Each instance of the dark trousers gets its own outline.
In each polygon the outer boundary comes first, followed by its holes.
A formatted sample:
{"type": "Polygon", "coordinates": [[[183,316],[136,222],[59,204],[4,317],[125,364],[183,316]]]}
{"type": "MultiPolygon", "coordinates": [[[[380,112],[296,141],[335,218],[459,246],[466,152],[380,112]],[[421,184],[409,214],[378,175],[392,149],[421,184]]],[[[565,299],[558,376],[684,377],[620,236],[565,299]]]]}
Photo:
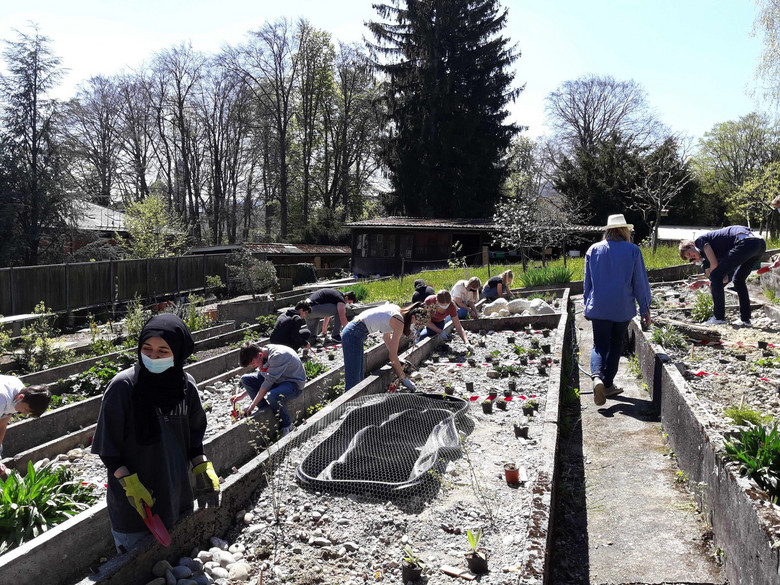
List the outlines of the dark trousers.
{"type": "Polygon", "coordinates": [[[624,338],[630,321],[620,322],[598,319],[591,319],[593,334],[593,346],[591,354],[591,376],[601,378],[606,387],[612,386],[617,372],[622,351],[624,338]]]}
{"type": "Polygon", "coordinates": [[[727,256],[718,262],[718,266],[710,272],[711,292],[713,301],[714,315],[716,319],[725,320],[725,296],[723,278],[734,273],[732,281],[739,300],[740,319],[748,322],[751,318],[750,299],[746,284],[746,279],[755,266],[761,259],[766,249],[766,242],[761,238],[747,238],[737,242],[729,252],[727,256]]]}

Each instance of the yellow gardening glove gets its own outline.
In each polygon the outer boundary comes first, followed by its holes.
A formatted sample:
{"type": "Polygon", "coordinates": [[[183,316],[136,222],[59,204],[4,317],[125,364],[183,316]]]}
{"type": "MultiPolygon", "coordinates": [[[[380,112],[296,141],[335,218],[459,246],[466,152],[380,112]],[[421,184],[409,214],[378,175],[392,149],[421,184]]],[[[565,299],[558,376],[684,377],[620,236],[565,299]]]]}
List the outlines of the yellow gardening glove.
{"type": "Polygon", "coordinates": [[[213,506],[219,505],[219,496],[220,488],[219,479],[214,469],[212,462],[206,461],[195,466],[192,471],[195,477],[195,495],[200,507],[213,506]]]}
{"type": "Polygon", "coordinates": [[[143,505],[144,501],[150,508],[154,505],[154,500],[148,490],[140,481],[137,474],[133,474],[118,479],[124,489],[129,502],[138,512],[142,518],[146,519],[146,513],[143,505]]]}

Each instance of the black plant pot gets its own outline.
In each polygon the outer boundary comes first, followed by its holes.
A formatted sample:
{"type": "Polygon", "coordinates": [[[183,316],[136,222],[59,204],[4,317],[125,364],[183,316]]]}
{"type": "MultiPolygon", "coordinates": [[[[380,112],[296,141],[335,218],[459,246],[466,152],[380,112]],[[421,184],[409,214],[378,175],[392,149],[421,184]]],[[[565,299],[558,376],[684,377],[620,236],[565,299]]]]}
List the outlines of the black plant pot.
{"type": "Polygon", "coordinates": [[[475,574],[484,574],[488,572],[488,565],[486,553],[482,552],[482,554],[471,553],[465,554],[466,561],[470,571],[475,574]]]}
{"type": "Polygon", "coordinates": [[[527,365],[528,363],[528,358],[525,356],[520,356],[519,361],[521,365],[527,365]]]}
{"type": "Polygon", "coordinates": [[[423,568],[417,565],[408,563],[405,560],[402,565],[402,582],[405,584],[409,582],[415,582],[419,581],[422,577],[423,568]]]}
{"type": "Polygon", "coordinates": [[[444,393],[447,395],[453,395],[454,391],[454,388],[451,386],[445,386],[444,389],[444,393]]]}
{"type": "Polygon", "coordinates": [[[533,416],[533,415],[535,411],[533,407],[534,406],[523,405],[522,407],[522,411],[525,416],[533,416]]]}
{"type": "Polygon", "coordinates": [[[551,351],[551,346],[548,344],[546,344],[541,346],[542,351],[546,354],[549,354],[551,351]]]}
{"type": "Polygon", "coordinates": [[[501,399],[497,401],[496,402],[496,406],[501,410],[506,410],[507,406],[508,403],[505,400],[501,399]]]}
{"type": "Polygon", "coordinates": [[[493,405],[493,400],[486,400],[482,402],[482,407],[483,413],[488,414],[492,413],[493,405]]]}
{"type": "Polygon", "coordinates": [[[466,382],[466,391],[469,393],[473,393],[474,389],[474,383],[470,381],[468,382],[466,382]]]}
{"type": "Polygon", "coordinates": [[[513,336],[508,336],[507,339],[507,343],[510,344],[514,344],[515,342],[515,337],[513,336]]]}
{"type": "Polygon", "coordinates": [[[768,342],[764,341],[758,341],[757,344],[759,349],[767,349],[768,345],[768,342]]]}
{"type": "Polygon", "coordinates": [[[508,383],[508,391],[511,393],[507,395],[505,392],[505,395],[510,396],[512,396],[512,392],[516,391],[516,381],[511,379],[508,383]]]}
{"type": "MultiPolygon", "coordinates": [[[[525,425],[520,425],[514,424],[514,431],[516,438],[528,438],[529,434],[529,427],[525,425]]],[[[530,412],[533,412],[532,408],[530,412]]]]}

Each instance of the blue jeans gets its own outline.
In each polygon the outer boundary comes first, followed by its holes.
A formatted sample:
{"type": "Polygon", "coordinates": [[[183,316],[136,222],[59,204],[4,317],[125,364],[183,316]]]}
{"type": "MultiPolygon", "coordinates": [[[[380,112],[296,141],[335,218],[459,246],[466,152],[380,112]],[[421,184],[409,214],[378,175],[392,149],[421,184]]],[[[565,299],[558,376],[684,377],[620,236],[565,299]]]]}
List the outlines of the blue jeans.
{"type": "MultiPolygon", "coordinates": [[[[296,383],[289,381],[284,381],[272,387],[266,394],[264,399],[271,408],[275,415],[279,418],[281,427],[286,427],[293,424],[286,408],[286,401],[294,399],[301,395],[301,390],[296,383]]],[[[253,400],[256,398],[261,386],[265,379],[260,371],[257,371],[252,373],[242,376],[241,381],[242,385],[253,400]]]]}
{"type": "Polygon", "coordinates": [[[737,293],[739,301],[740,317],[742,321],[749,321],[751,317],[750,300],[745,281],[755,265],[760,261],[766,249],[766,242],[761,238],[747,238],[736,242],[725,258],[719,260],[718,265],[710,274],[711,292],[713,301],[714,317],[721,320],[725,320],[725,298],[723,278],[734,272],[733,279],[733,287],[737,293]]]}
{"type": "Polygon", "coordinates": [[[459,319],[464,319],[468,318],[469,314],[467,309],[462,308],[458,308],[457,311],[457,315],[459,319]]]}
{"type": "Polygon", "coordinates": [[[498,299],[498,287],[491,287],[485,286],[482,291],[482,295],[486,300],[491,301],[498,299]]]}
{"type": "Polygon", "coordinates": [[[593,334],[593,348],[591,354],[591,377],[600,377],[606,387],[612,386],[618,370],[619,362],[622,353],[624,337],[630,321],[620,322],[598,319],[591,319],[593,334]]]}
{"type": "Polygon", "coordinates": [[[368,335],[368,331],[366,326],[361,320],[353,320],[346,325],[342,331],[342,347],[344,358],[345,382],[345,390],[347,391],[361,382],[364,378],[364,342],[368,335]]]}
{"type": "MultiPolygon", "coordinates": [[[[435,337],[440,334],[434,330],[428,327],[425,327],[418,337],[418,341],[421,341],[427,337],[435,337]]],[[[439,328],[443,330],[446,323],[446,319],[445,321],[432,321],[431,323],[439,328]]]]}

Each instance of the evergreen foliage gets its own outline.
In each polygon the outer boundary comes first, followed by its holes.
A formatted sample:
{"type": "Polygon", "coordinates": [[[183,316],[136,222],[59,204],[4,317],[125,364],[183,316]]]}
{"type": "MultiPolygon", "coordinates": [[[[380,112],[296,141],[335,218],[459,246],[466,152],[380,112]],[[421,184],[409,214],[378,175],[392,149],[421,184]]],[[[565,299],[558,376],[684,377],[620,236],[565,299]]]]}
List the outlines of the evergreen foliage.
{"type": "Polygon", "coordinates": [[[514,75],[509,68],[520,55],[500,33],[506,25],[507,11],[500,8],[498,0],[392,0],[374,6],[384,22],[369,22],[368,27],[376,41],[371,47],[378,69],[387,76],[382,100],[390,123],[381,155],[389,171],[392,192],[385,203],[390,213],[412,216],[443,217],[490,217],[507,173],[507,161],[503,158],[518,127],[505,122],[507,105],[522,89],[512,89],[514,75]]]}

